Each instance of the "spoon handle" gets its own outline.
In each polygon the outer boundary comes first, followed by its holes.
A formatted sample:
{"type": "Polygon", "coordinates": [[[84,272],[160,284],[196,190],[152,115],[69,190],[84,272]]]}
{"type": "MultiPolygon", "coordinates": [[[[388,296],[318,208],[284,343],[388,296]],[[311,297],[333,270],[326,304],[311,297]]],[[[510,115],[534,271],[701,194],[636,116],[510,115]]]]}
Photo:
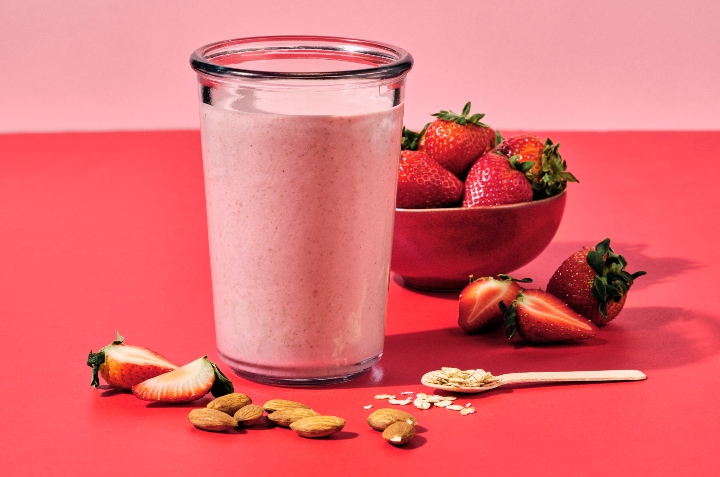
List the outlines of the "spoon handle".
{"type": "Polygon", "coordinates": [[[498,376],[502,381],[503,384],[516,383],[533,383],[556,382],[606,381],[642,380],[647,378],[645,374],[637,370],[606,370],[602,371],[584,371],[562,372],[541,372],[511,373],[498,376]]]}

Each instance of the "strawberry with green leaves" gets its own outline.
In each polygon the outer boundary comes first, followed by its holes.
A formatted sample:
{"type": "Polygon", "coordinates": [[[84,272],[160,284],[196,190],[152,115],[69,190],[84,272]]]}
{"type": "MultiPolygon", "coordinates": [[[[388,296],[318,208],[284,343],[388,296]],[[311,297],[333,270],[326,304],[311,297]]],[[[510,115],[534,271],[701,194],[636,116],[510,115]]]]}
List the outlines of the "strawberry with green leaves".
{"type": "Polygon", "coordinates": [[[554,144],[548,137],[544,143],[536,136],[528,134],[521,134],[505,139],[494,149],[509,157],[516,156],[518,163],[525,164],[532,163],[532,167],[526,171],[526,175],[531,182],[536,199],[557,195],[565,189],[567,182],[579,182],[572,173],[568,172],[566,161],[561,158],[559,151],[560,144],[554,144]]]}
{"type": "Polygon", "coordinates": [[[137,384],[146,380],[177,369],[178,365],[171,362],[162,356],[146,348],[124,344],[123,337],[116,332],[117,338],[110,344],[102,348],[96,353],[90,352],[86,364],[92,368],[92,378],[91,385],[97,388],[99,384],[98,376],[102,377],[106,383],[113,387],[128,389],[137,384]]]}
{"type": "Polygon", "coordinates": [[[528,289],[520,291],[509,307],[501,306],[504,310],[504,324],[508,339],[512,339],[517,332],[524,340],[534,343],[549,343],[575,341],[594,337],[599,328],[590,321],[578,314],[558,298],[548,292],[537,289],[528,289]]]}
{"type": "Polygon", "coordinates": [[[500,274],[497,278],[493,277],[483,277],[476,279],[471,278],[470,282],[462,291],[459,298],[459,315],[458,324],[464,331],[471,333],[488,330],[503,323],[503,312],[499,306],[501,302],[508,308],[522,288],[518,283],[528,283],[533,281],[529,278],[515,279],[507,275],[500,274]]]}
{"type": "Polygon", "coordinates": [[[402,150],[399,164],[396,207],[401,208],[417,209],[426,208],[436,208],[460,203],[465,185],[458,179],[454,175],[424,153],[419,151],[402,150]]]}
{"type": "Polygon", "coordinates": [[[233,384],[220,370],[216,364],[204,357],[202,357],[171,372],[157,376],[142,382],[132,387],[132,391],[135,396],[142,400],[176,403],[190,402],[200,398],[211,392],[213,396],[218,397],[235,392],[233,384]]]}
{"type": "Polygon", "coordinates": [[[547,286],[547,290],[568,304],[573,310],[587,318],[597,325],[602,325],[614,319],[621,311],[625,303],[628,291],[636,279],[647,272],[641,271],[630,273],[625,270],[627,262],[623,256],[616,254],[610,246],[610,239],[606,238],[592,249],[584,248],[567,258],[553,274],[547,286]]]}
{"type": "Polygon", "coordinates": [[[459,178],[463,179],[476,159],[495,147],[496,133],[491,127],[481,122],[484,114],[470,114],[471,103],[468,102],[460,114],[450,111],[443,110],[432,115],[438,118],[425,127],[419,138],[418,150],[422,151],[435,160],[459,178]]]}
{"type": "Polygon", "coordinates": [[[478,159],[472,166],[465,180],[465,190],[462,207],[490,206],[528,202],[533,199],[533,192],[531,184],[525,175],[531,164],[519,164],[514,156],[509,158],[497,152],[488,152],[478,159]]]}

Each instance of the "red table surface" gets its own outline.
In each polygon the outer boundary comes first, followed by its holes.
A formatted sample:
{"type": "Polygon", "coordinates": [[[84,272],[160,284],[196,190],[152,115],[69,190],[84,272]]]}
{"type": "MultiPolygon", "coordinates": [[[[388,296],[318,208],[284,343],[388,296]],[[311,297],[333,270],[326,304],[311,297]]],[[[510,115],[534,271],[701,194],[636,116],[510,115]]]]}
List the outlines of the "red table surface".
{"type": "Polygon", "coordinates": [[[513,275],[532,277],[542,288],[561,261],[579,248],[611,236],[613,247],[628,259],[630,271],[646,270],[648,274],[635,283],[623,313],[592,339],[579,344],[540,347],[508,343],[501,332],[468,336],[457,327],[457,293],[426,293],[405,288],[398,276],[391,279],[385,355],[370,373],[348,384],[316,388],[285,388],[260,385],[234,377],[235,387],[258,403],[276,397],[306,402],[322,413],[346,418],[345,430],[332,439],[310,440],[268,425],[228,434],[204,433],[187,423],[189,409],[206,405],[208,398],[184,406],[151,404],[126,393],[91,388],[86,354],[110,342],[118,329],[129,344],[144,345],[182,364],[206,354],[216,361],[200,145],[198,131],[0,135],[0,321],[1,345],[0,475],[441,475],[445,473],[527,475],[715,475],[720,467],[720,407],[718,403],[720,332],[716,290],[720,197],[715,163],[720,145],[720,132],[551,132],[580,183],[569,185],[568,203],[562,225],[550,246],[534,261],[513,275]],[[460,404],[472,403],[477,414],[466,416],[439,408],[423,411],[406,407],[419,418],[418,435],[406,448],[393,448],[365,423],[375,393],[428,392],[418,381],[424,372],[444,366],[481,367],[493,373],[564,370],[639,369],[648,375],[647,381],[510,387],[460,398],[460,404]]]}

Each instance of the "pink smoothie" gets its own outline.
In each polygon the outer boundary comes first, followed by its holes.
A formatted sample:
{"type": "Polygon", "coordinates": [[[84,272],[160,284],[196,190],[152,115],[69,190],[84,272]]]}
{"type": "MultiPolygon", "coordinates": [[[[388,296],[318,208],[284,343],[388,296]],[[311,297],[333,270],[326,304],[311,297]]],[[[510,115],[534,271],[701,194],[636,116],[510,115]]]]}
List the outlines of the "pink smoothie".
{"type": "Polygon", "coordinates": [[[377,112],[345,115],[283,115],[241,112],[202,104],[202,138],[213,290],[218,348],[223,359],[238,372],[286,379],[330,378],[360,372],[379,359],[383,349],[385,317],[403,105],[377,112]]]}

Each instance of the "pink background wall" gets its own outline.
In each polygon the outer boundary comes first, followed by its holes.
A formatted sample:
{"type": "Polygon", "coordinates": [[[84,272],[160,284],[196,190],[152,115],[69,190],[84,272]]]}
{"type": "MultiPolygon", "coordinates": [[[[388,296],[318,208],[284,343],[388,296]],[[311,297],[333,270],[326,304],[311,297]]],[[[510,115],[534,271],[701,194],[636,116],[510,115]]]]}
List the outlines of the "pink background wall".
{"type": "Polygon", "coordinates": [[[445,2],[436,0],[352,0],[277,0],[270,2],[235,0],[197,1],[69,0],[1,0],[0,5],[0,132],[83,130],[196,128],[198,124],[194,76],[188,64],[189,53],[202,44],[233,37],[292,33],[334,35],[373,39],[401,45],[415,55],[416,66],[409,77],[405,122],[411,126],[423,125],[428,113],[445,108],[460,109],[466,100],[472,100],[476,111],[487,113],[487,121],[498,128],[559,130],[658,129],[720,129],[720,4],[719,0],[595,1],[552,0],[539,2],[522,0],[445,2]]]}

